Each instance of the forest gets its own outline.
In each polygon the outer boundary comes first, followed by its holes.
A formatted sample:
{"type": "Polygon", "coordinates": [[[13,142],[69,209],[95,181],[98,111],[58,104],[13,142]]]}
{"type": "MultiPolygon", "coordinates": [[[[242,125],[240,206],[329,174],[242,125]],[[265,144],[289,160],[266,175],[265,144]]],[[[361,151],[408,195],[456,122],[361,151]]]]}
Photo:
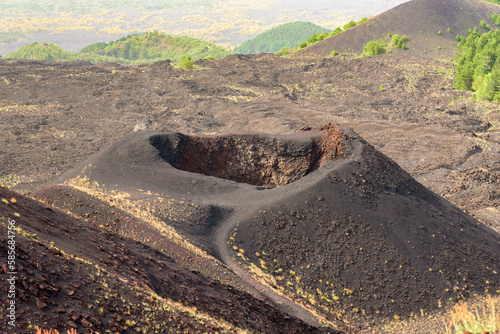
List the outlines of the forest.
{"type": "Polygon", "coordinates": [[[188,37],[178,37],[167,35],[161,32],[155,31],[142,34],[129,35],[118,40],[107,43],[102,42],[89,45],[76,53],[65,51],[60,47],[54,44],[44,43],[40,44],[36,42],[22,47],[18,50],[8,54],[4,57],[7,58],[53,61],[65,61],[84,60],[93,63],[114,62],[126,65],[145,64],[149,64],[163,60],[180,61],[183,56],[187,56],[194,60],[205,58],[209,58],[220,59],[232,53],[232,52],[211,43],[188,37]]]}
{"type": "Polygon", "coordinates": [[[475,91],[475,99],[500,102],[500,31],[496,29],[481,34],[477,27],[470,31],[468,38],[459,37],[460,41],[458,45],[458,50],[454,62],[456,73],[455,88],[460,90],[469,91],[475,91]]]}
{"type": "Polygon", "coordinates": [[[280,25],[261,34],[250,40],[246,41],[239,46],[235,48],[235,52],[240,53],[255,53],[276,52],[284,47],[292,49],[298,46],[300,42],[301,42],[313,34],[320,33],[329,33],[330,31],[315,24],[308,22],[297,21],[280,25]]]}

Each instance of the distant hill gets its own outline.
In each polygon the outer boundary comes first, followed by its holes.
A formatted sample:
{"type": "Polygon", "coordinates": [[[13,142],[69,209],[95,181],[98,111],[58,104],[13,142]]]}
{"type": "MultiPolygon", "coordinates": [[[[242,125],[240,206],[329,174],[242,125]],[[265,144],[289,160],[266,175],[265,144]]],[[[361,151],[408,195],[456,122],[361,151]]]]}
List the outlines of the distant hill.
{"type": "Polygon", "coordinates": [[[163,60],[168,59],[174,61],[178,61],[182,56],[187,55],[193,60],[204,58],[210,56],[219,59],[231,54],[231,52],[217,45],[194,38],[184,36],[180,37],[168,35],[162,32],[154,31],[146,33],[130,35],[109,43],[97,43],[89,45],[81,50],[82,53],[95,52],[102,55],[131,60],[163,60]]]}
{"type": "MultiPolygon", "coordinates": [[[[406,52],[412,55],[422,55],[444,60],[454,59],[457,43],[457,35],[467,36],[469,29],[479,25],[481,19],[492,25],[491,15],[500,13],[500,6],[479,0],[414,0],[400,5],[342,33],[335,35],[299,51],[294,56],[327,56],[334,50],[341,52],[350,52],[360,54],[363,50],[363,46],[372,40],[391,42],[387,34],[396,34],[409,36],[406,46],[409,50],[399,52],[406,52]]],[[[479,29],[486,31],[483,27],[479,29]]]]}
{"type": "Polygon", "coordinates": [[[286,23],[264,32],[254,38],[243,43],[233,50],[237,53],[253,53],[276,52],[285,47],[292,48],[297,47],[299,43],[305,40],[315,33],[328,33],[331,31],[310,22],[295,21],[297,22],[286,23]]]}
{"type": "Polygon", "coordinates": [[[188,37],[178,37],[167,35],[161,32],[155,31],[141,34],[129,35],[118,40],[107,43],[102,42],[89,45],[77,53],[65,51],[57,45],[44,42],[40,44],[36,42],[22,47],[18,50],[7,54],[4,58],[52,61],[65,61],[84,60],[94,63],[114,62],[127,65],[136,64],[148,64],[164,60],[179,61],[181,57],[187,55],[193,60],[209,57],[219,59],[231,54],[232,52],[211,43],[188,37]]]}
{"type": "Polygon", "coordinates": [[[5,58],[19,59],[34,60],[57,61],[69,61],[76,60],[77,57],[75,53],[71,52],[65,51],[60,47],[54,44],[51,44],[44,42],[41,44],[35,42],[31,44],[23,46],[18,50],[7,54],[5,58]]]}

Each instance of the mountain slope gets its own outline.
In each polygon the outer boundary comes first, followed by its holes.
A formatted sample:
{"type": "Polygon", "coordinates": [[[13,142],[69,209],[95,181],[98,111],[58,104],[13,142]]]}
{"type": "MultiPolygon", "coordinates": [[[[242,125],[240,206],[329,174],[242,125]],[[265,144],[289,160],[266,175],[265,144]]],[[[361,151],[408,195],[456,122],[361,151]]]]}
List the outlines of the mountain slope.
{"type": "Polygon", "coordinates": [[[284,24],[278,26],[262,33],[250,40],[246,41],[233,50],[237,53],[244,53],[242,54],[253,53],[276,52],[283,47],[293,48],[298,46],[299,43],[305,40],[312,35],[316,33],[320,33],[329,32],[329,30],[309,22],[304,22],[298,21],[284,24]]]}
{"type": "Polygon", "coordinates": [[[333,36],[297,52],[294,56],[319,56],[326,57],[334,50],[341,52],[353,52],[360,55],[364,46],[371,40],[384,40],[390,43],[390,39],[386,34],[393,34],[406,35],[409,39],[406,46],[409,50],[401,51],[394,47],[394,51],[404,52],[413,55],[423,55],[444,60],[450,60],[455,56],[457,42],[456,35],[467,36],[468,29],[478,26],[481,20],[487,21],[491,27],[495,27],[491,19],[491,14],[500,14],[500,6],[479,0],[413,0],[400,5],[340,34],[333,36]]]}
{"type": "Polygon", "coordinates": [[[64,174],[54,182],[87,189],[88,193],[127,193],[131,202],[154,215],[196,244],[218,258],[250,286],[262,292],[271,300],[292,307],[293,314],[305,321],[312,321],[311,313],[332,321],[342,321],[361,314],[374,319],[378,317],[406,317],[421,310],[434,311],[440,301],[452,301],[500,287],[500,255],[500,235],[425,188],[393,162],[365,142],[350,130],[330,125],[319,129],[292,135],[245,134],[210,136],[190,136],[177,133],[146,132],[129,135],[64,174]],[[306,308],[310,313],[286,303],[283,295],[306,308]]]}
{"type": "MultiPolygon", "coordinates": [[[[12,328],[6,323],[8,319],[4,316],[0,321],[2,328],[18,333],[28,333],[31,326],[58,329],[77,328],[80,333],[85,327],[102,332],[125,333],[143,332],[152,333],[231,333],[249,331],[276,333],[283,330],[289,333],[315,333],[319,331],[282,313],[272,306],[242,291],[208,278],[196,271],[189,270],[161,252],[130,239],[88,224],[83,220],[76,220],[61,211],[1,187],[0,198],[9,199],[0,203],[0,241],[7,245],[7,230],[15,231],[16,251],[15,269],[8,270],[6,264],[2,268],[4,272],[17,271],[16,293],[18,297],[16,327],[12,328]]],[[[0,253],[2,257],[7,258],[7,248],[2,246],[0,253]]],[[[2,298],[2,308],[6,309],[7,298],[2,298]]],[[[7,284],[1,289],[7,296],[7,284]]],[[[85,198],[80,198],[80,203],[85,203],[85,198]]]]}

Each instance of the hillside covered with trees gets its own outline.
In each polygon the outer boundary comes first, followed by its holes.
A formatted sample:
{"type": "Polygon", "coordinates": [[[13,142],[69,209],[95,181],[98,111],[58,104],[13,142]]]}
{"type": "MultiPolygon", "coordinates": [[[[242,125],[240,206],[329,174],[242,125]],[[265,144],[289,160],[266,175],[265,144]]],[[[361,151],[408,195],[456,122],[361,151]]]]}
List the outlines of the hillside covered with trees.
{"type": "Polygon", "coordinates": [[[500,102],[500,31],[497,29],[482,33],[477,27],[472,30],[467,38],[456,36],[460,41],[458,45],[458,50],[454,61],[455,65],[456,75],[455,88],[460,90],[469,91],[474,91],[476,99],[500,102]]]}
{"type": "Polygon", "coordinates": [[[223,48],[211,43],[188,37],[179,37],[167,35],[161,32],[155,31],[139,34],[129,35],[118,40],[107,43],[102,42],[89,45],[76,53],[66,51],[54,44],[45,43],[40,44],[36,42],[22,47],[18,50],[7,54],[5,58],[53,61],[64,61],[85,60],[93,63],[114,62],[127,65],[136,64],[150,64],[159,61],[165,60],[180,61],[183,56],[187,56],[193,60],[209,57],[219,59],[231,54],[231,52],[223,48]]]}
{"type": "Polygon", "coordinates": [[[194,60],[212,56],[217,59],[223,58],[231,53],[231,52],[217,45],[194,38],[183,36],[182,37],[172,36],[166,34],[155,30],[155,31],[139,34],[129,35],[118,40],[107,43],[98,43],[90,45],[80,51],[84,53],[95,52],[108,56],[125,59],[132,61],[141,60],[163,60],[167,59],[175,61],[180,60],[182,56],[188,56],[194,60]]]}
{"type": "Polygon", "coordinates": [[[299,49],[301,49],[320,41],[321,41],[328,37],[336,35],[351,28],[361,24],[367,21],[367,17],[363,17],[360,21],[356,22],[357,21],[352,20],[344,25],[343,29],[339,27],[329,32],[321,32],[306,36],[307,39],[303,39],[298,45],[299,49]]]}
{"type": "Polygon", "coordinates": [[[265,31],[254,38],[243,43],[239,46],[235,48],[235,52],[240,53],[255,53],[276,52],[285,47],[291,49],[296,47],[304,40],[310,36],[317,33],[329,33],[330,31],[310,22],[297,21],[280,25],[272,29],[265,31]]]}

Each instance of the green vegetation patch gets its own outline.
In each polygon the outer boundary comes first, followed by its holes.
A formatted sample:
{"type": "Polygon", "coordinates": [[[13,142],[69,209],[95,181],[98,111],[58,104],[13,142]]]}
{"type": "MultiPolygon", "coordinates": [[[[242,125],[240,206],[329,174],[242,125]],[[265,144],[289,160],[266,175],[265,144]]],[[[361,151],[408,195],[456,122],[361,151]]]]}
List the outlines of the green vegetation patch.
{"type": "Polygon", "coordinates": [[[363,52],[360,57],[381,55],[381,54],[385,53],[385,49],[379,42],[375,41],[369,41],[363,48],[363,52]]]}
{"type": "Polygon", "coordinates": [[[96,43],[88,46],[77,53],[65,51],[57,45],[44,42],[42,44],[34,43],[22,47],[18,50],[7,54],[6,58],[52,61],[65,61],[84,60],[94,63],[114,62],[127,65],[136,64],[148,64],[164,60],[181,61],[183,56],[188,56],[191,60],[196,60],[204,58],[215,59],[219,59],[233,53],[221,47],[215,45],[211,43],[188,37],[175,37],[156,31],[140,34],[130,35],[109,43],[96,43]]]}
{"type": "Polygon", "coordinates": [[[391,41],[391,45],[395,46],[403,50],[406,50],[406,44],[405,44],[408,39],[406,35],[401,36],[401,37],[397,34],[396,34],[392,36],[391,41]]]}
{"type": "Polygon", "coordinates": [[[305,41],[298,44],[300,49],[316,43],[326,38],[340,33],[351,28],[361,24],[367,21],[367,17],[363,17],[360,21],[356,22],[352,20],[343,26],[343,30],[339,27],[336,28],[332,31],[328,33],[327,32],[317,33],[314,34],[305,41]]]}
{"type": "Polygon", "coordinates": [[[454,62],[456,74],[455,85],[455,89],[466,91],[474,91],[476,99],[500,102],[500,31],[497,29],[481,34],[476,27],[467,38],[462,39],[458,44],[458,50],[454,62]]]}
{"type": "Polygon", "coordinates": [[[156,61],[168,59],[174,61],[179,61],[184,56],[189,56],[193,61],[211,56],[216,59],[220,59],[233,53],[217,45],[194,38],[182,36],[182,37],[171,36],[156,30],[148,33],[130,35],[109,43],[98,43],[89,45],[81,50],[82,53],[95,52],[103,53],[107,56],[124,59],[132,61],[142,60],[146,61],[156,61]]]}
{"type": "Polygon", "coordinates": [[[252,53],[277,52],[284,47],[290,48],[292,49],[298,47],[300,43],[313,34],[322,33],[329,33],[330,31],[312,23],[297,21],[294,22],[283,24],[258,35],[254,38],[243,43],[233,50],[238,53],[252,53]]]}

